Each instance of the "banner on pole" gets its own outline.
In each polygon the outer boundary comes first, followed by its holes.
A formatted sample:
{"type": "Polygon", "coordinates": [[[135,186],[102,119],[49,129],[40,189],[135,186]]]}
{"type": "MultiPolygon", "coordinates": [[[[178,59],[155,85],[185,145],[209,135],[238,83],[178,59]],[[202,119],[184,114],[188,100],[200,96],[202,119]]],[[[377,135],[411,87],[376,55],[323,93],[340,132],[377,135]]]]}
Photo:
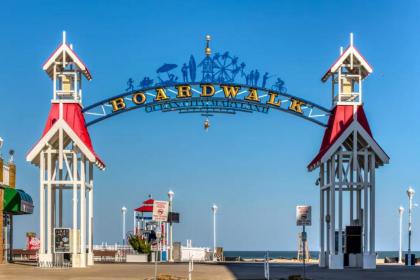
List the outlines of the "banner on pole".
{"type": "Polygon", "coordinates": [[[153,219],[154,221],[163,222],[167,222],[168,218],[169,203],[166,201],[159,201],[155,200],[153,204],[153,219]]]}
{"type": "Polygon", "coordinates": [[[307,226],[311,226],[311,206],[305,205],[300,205],[296,206],[296,220],[297,226],[303,226],[303,225],[307,226]]]}
{"type": "Polygon", "coordinates": [[[70,228],[54,228],[54,252],[57,253],[69,253],[71,252],[70,243],[70,228]]]}

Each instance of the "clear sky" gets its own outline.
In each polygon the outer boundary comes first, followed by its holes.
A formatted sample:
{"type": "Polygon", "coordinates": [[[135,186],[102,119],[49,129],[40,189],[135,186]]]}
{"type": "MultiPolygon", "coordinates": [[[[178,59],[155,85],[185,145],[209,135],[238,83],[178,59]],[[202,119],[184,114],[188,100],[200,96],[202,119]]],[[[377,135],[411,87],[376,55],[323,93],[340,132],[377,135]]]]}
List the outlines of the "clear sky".
{"type": "MultiPolygon", "coordinates": [[[[46,120],[52,96],[52,83],[40,67],[61,41],[61,30],[66,30],[70,41],[92,72],[93,80],[84,84],[84,105],[124,92],[129,76],[137,82],[145,75],[153,76],[157,68],[164,62],[182,64],[191,56],[202,57],[205,34],[212,34],[211,50],[222,52],[227,50],[236,55],[251,69],[255,68],[281,76],[290,93],[328,107],[330,103],[330,84],[322,84],[319,79],[339,54],[339,46],[347,46],[350,31],[355,33],[355,44],[374,68],[374,72],[364,83],[365,110],[375,137],[391,158],[391,163],[377,171],[377,250],[393,250],[398,248],[398,206],[407,204],[406,190],[409,184],[420,191],[420,173],[418,115],[415,103],[419,93],[420,61],[419,17],[420,3],[415,1],[142,1],[71,1],[4,1],[0,10],[0,56],[1,136],[5,141],[4,156],[9,148],[15,149],[18,172],[17,184],[33,196],[36,208],[34,215],[16,217],[15,238],[17,246],[23,246],[26,231],[39,231],[39,194],[38,169],[25,161],[26,154],[39,138],[46,120]]],[[[199,115],[180,115],[176,113],[146,113],[140,109],[96,124],[89,129],[96,150],[107,164],[105,172],[95,172],[95,243],[121,241],[121,207],[136,208],[149,194],[158,199],[165,199],[169,188],[175,192],[174,208],[181,213],[181,223],[174,228],[175,240],[193,239],[193,245],[211,246],[212,234],[211,204],[219,204],[218,225],[219,244],[227,250],[296,250],[298,229],[295,225],[295,205],[304,203],[313,205],[313,226],[309,228],[309,245],[311,250],[318,248],[319,191],[314,184],[318,173],[307,173],[306,166],[318,151],[324,130],[319,126],[285,113],[222,115],[211,118],[211,129],[206,133],[203,129],[203,117],[199,115]]],[[[415,209],[413,248],[420,249],[419,225],[420,211],[415,209]]],[[[132,212],[128,211],[127,226],[132,227],[132,212]]],[[[66,196],[66,210],[70,212],[70,196],[66,196]]],[[[70,226],[72,220],[67,215],[65,223],[70,226]]]]}

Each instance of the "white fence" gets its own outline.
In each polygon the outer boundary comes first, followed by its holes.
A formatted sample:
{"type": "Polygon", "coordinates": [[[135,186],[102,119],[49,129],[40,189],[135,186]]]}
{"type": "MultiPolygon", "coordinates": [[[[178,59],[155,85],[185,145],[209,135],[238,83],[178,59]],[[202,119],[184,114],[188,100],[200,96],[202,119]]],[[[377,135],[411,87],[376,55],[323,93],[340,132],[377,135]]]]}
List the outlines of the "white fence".
{"type": "Polygon", "coordinates": [[[93,245],[93,248],[94,252],[96,251],[111,252],[115,252],[115,256],[104,256],[100,254],[95,254],[94,257],[94,261],[99,262],[126,262],[126,258],[127,254],[134,255],[139,254],[129,245],[122,245],[116,244],[112,245],[112,244],[103,243],[100,245],[93,245]]]}
{"type": "Polygon", "coordinates": [[[191,259],[194,261],[208,261],[209,259],[210,253],[210,249],[206,247],[192,247],[192,242],[191,240],[187,240],[187,246],[181,246],[181,261],[190,261],[191,259]]]}

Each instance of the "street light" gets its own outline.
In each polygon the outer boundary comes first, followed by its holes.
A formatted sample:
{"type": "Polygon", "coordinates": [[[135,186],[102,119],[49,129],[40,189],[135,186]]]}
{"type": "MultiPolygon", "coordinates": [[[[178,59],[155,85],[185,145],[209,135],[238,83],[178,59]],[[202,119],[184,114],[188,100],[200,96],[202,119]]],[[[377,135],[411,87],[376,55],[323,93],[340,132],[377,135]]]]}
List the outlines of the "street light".
{"type": "Polygon", "coordinates": [[[407,194],[409,198],[409,218],[408,229],[409,233],[408,238],[408,251],[407,260],[406,262],[408,266],[411,266],[411,256],[412,258],[411,251],[411,243],[412,225],[412,206],[413,208],[412,200],[415,193],[415,190],[410,186],[407,191],[407,194]]]}
{"type": "Polygon", "coordinates": [[[398,210],[399,214],[400,223],[399,228],[399,259],[399,263],[402,263],[402,221],[404,209],[401,205],[398,210]]]}
{"type": "Polygon", "coordinates": [[[169,206],[171,218],[170,222],[169,239],[170,239],[169,242],[170,242],[169,247],[169,261],[172,262],[173,262],[173,233],[172,216],[173,202],[174,192],[171,190],[169,190],[168,194],[169,202],[169,206]]]}
{"type": "Polygon", "coordinates": [[[122,217],[123,221],[122,226],[122,231],[123,245],[125,245],[125,241],[126,225],[126,217],[125,219],[127,209],[124,205],[121,209],[122,213],[122,217]]]}
{"type": "Polygon", "coordinates": [[[216,213],[218,208],[216,204],[213,204],[212,209],[211,207],[213,214],[213,259],[215,262],[216,258],[216,213]]]}

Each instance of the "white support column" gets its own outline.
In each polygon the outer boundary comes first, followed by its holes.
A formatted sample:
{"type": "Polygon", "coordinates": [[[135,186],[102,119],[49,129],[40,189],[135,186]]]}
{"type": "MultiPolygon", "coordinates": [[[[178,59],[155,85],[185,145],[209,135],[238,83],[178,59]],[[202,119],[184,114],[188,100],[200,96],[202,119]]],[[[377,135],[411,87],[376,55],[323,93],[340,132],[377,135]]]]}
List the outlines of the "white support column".
{"type": "Polygon", "coordinates": [[[339,178],[339,201],[338,208],[339,206],[338,213],[339,217],[338,218],[339,227],[338,240],[338,253],[339,255],[343,254],[343,237],[342,233],[343,229],[343,195],[342,191],[343,187],[343,173],[342,175],[343,165],[342,154],[340,151],[338,154],[339,162],[338,161],[339,178]]]}
{"type": "Polygon", "coordinates": [[[374,193],[371,188],[374,175],[372,172],[374,172],[374,162],[372,162],[375,156],[373,152],[369,152],[367,147],[364,153],[364,213],[364,226],[363,230],[364,234],[363,269],[372,269],[376,268],[376,255],[374,251],[374,233],[374,193]]]}
{"type": "MultiPolygon", "coordinates": [[[[52,230],[54,234],[54,228],[56,228],[57,222],[57,210],[56,212],[57,206],[57,190],[58,184],[54,184],[51,186],[52,188],[52,230]]],[[[57,181],[58,176],[57,171],[58,162],[57,161],[54,156],[53,166],[54,172],[53,171],[52,181],[57,181]]],[[[53,238],[54,241],[54,236],[52,236],[53,238]]]]}
{"type": "Polygon", "coordinates": [[[364,233],[363,251],[364,253],[368,253],[368,243],[369,231],[368,222],[369,224],[368,215],[369,214],[368,207],[368,172],[369,174],[368,167],[369,169],[368,153],[367,149],[365,149],[364,156],[364,169],[363,190],[364,193],[363,196],[364,201],[363,212],[364,217],[363,218],[363,235],[364,233]]]}
{"type": "Polygon", "coordinates": [[[351,166],[349,167],[351,172],[350,175],[350,183],[349,187],[351,188],[350,193],[350,221],[351,225],[353,225],[354,215],[354,189],[358,190],[357,189],[357,184],[353,184],[358,181],[357,180],[357,173],[355,177],[355,172],[357,172],[357,152],[358,148],[357,137],[357,131],[353,131],[353,147],[352,159],[351,166]]]}
{"type": "MultiPolygon", "coordinates": [[[[330,232],[331,252],[329,256],[329,269],[343,269],[344,265],[343,260],[343,254],[339,251],[340,247],[337,248],[335,242],[335,229],[336,215],[335,217],[336,211],[335,193],[336,181],[336,166],[337,162],[337,158],[339,160],[336,153],[331,158],[331,171],[330,175],[331,179],[331,184],[330,188],[331,192],[331,225],[330,232]]],[[[338,166],[340,172],[342,166],[338,166]]]]}
{"type": "Polygon", "coordinates": [[[324,202],[324,191],[322,188],[324,185],[324,163],[321,163],[320,170],[320,178],[319,176],[320,184],[320,218],[319,216],[320,224],[320,248],[319,261],[319,265],[320,267],[324,267],[326,266],[325,257],[325,223],[324,219],[325,215],[324,210],[325,207],[324,202]]]}
{"type": "Polygon", "coordinates": [[[94,264],[93,257],[93,190],[94,192],[93,183],[94,183],[93,178],[93,164],[89,162],[89,182],[90,188],[88,194],[89,206],[88,235],[89,233],[88,240],[88,265],[92,265],[94,264]]]}
{"type": "MultiPolygon", "coordinates": [[[[63,227],[63,186],[59,184],[60,185],[56,185],[59,187],[59,206],[58,204],[59,212],[59,219],[58,217],[59,223],[59,227],[63,227]]],[[[59,180],[62,181],[63,179],[63,170],[59,170],[59,180]]]]}
{"type": "Polygon", "coordinates": [[[42,262],[45,254],[45,240],[46,242],[45,233],[45,153],[43,150],[40,154],[40,203],[39,201],[40,207],[40,251],[39,261],[42,262]]]}
{"type": "Polygon", "coordinates": [[[80,267],[86,267],[86,185],[85,170],[86,172],[85,166],[86,160],[84,155],[81,155],[80,166],[80,251],[81,249],[80,256],[80,267]]]}
{"type": "Polygon", "coordinates": [[[78,232],[78,214],[77,207],[78,203],[77,192],[78,192],[77,187],[78,173],[77,175],[78,163],[77,154],[75,148],[75,146],[72,154],[73,158],[73,162],[72,166],[73,170],[73,201],[72,205],[73,209],[73,224],[72,235],[73,239],[72,246],[73,250],[72,251],[72,267],[79,267],[80,263],[79,261],[78,246],[79,235],[78,232]]]}
{"type": "Polygon", "coordinates": [[[363,227],[362,216],[361,217],[362,212],[361,207],[361,193],[363,186],[363,181],[359,174],[361,171],[361,167],[359,166],[357,166],[356,171],[356,180],[355,180],[358,184],[356,194],[356,215],[359,225],[363,227]]]}
{"type": "Polygon", "coordinates": [[[370,254],[375,254],[375,154],[371,152],[370,171],[370,254]]]}
{"type": "Polygon", "coordinates": [[[330,175],[331,179],[330,180],[331,184],[330,189],[330,200],[331,198],[330,204],[331,202],[330,211],[330,222],[331,226],[330,231],[330,240],[331,244],[330,246],[332,255],[335,255],[336,248],[335,245],[335,157],[334,155],[331,159],[331,168],[330,175]]]}
{"type": "Polygon", "coordinates": [[[52,164],[51,149],[49,146],[47,153],[47,249],[48,261],[52,262],[52,240],[53,236],[52,223],[52,210],[53,212],[52,203],[52,183],[51,185],[52,177],[52,164]]]}
{"type": "MultiPolygon", "coordinates": [[[[328,220],[327,222],[326,243],[327,251],[327,255],[328,257],[331,253],[330,246],[330,232],[331,234],[330,227],[330,219],[331,215],[330,206],[331,199],[330,198],[330,188],[326,188],[328,189],[325,189],[326,195],[326,204],[328,220]]],[[[331,179],[330,174],[331,173],[330,168],[331,168],[330,161],[326,161],[328,162],[323,164],[325,164],[327,168],[326,181],[329,183],[331,183],[331,179]]]]}
{"type": "MultiPolygon", "coordinates": [[[[326,238],[327,255],[331,254],[330,245],[330,220],[327,224],[327,231],[326,235],[327,239],[326,238]]],[[[330,189],[327,189],[325,190],[326,194],[326,200],[327,214],[329,218],[331,216],[330,212],[330,189]]]]}

